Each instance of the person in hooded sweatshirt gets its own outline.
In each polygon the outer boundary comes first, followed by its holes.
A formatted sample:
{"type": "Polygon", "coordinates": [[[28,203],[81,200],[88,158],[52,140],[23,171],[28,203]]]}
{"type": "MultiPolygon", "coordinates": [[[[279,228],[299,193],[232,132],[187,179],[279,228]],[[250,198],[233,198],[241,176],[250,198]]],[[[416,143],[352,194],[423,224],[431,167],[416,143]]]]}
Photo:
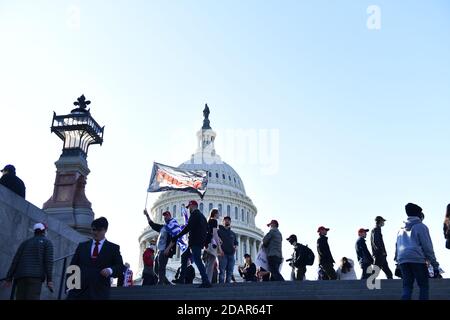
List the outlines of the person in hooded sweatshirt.
{"type": "Polygon", "coordinates": [[[404,227],[398,232],[396,246],[395,260],[399,265],[402,274],[403,284],[402,300],[410,300],[412,296],[414,282],[417,281],[420,291],[419,300],[429,300],[429,278],[428,274],[427,261],[433,266],[435,277],[439,277],[439,264],[436,259],[433,248],[432,242],[428,228],[422,221],[424,220],[424,215],[421,207],[415,204],[409,203],[405,207],[406,213],[408,217],[404,227]]]}

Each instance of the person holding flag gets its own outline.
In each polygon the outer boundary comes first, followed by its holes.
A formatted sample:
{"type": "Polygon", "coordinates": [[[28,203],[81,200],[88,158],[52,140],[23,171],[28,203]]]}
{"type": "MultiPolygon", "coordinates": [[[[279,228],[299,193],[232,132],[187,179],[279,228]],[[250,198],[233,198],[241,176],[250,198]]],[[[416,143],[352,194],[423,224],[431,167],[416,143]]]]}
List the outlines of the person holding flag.
{"type": "MultiPolygon", "coordinates": [[[[177,283],[184,283],[188,261],[192,250],[193,260],[200,269],[203,278],[202,268],[199,263],[205,268],[201,261],[201,250],[206,239],[207,227],[206,219],[198,209],[198,205],[196,201],[191,201],[188,206],[181,208],[185,221],[185,226],[174,225],[174,222],[166,222],[167,228],[164,229],[169,233],[170,239],[166,240],[168,245],[163,256],[167,257],[171,254],[171,250],[176,242],[180,246],[181,256],[181,273],[177,283]],[[189,232],[189,251],[184,235],[189,232]],[[189,218],[186,208],[191,212],[189,218]],[[198,251],[197,244],[200,246],[198,251]],[[172,240],[170,245],[168,243],[172,240]]],[[[208,179],[207,171],[202,170],[186,170],[154,162],[149,185],[147,192],[178,191],[194,193],[198,194],[202,200],[207,189],[208,179]]],[[[206,279],[203,284],[207,287],[211,286],[210,282],[206,279]]],[[[144,214],[149,218],[145,209],[144,214]]],[[[147,207],[148,193],[147,198],[145,207],[147,207]]]]}
{"type": "MultiPolygon", "coordinates": [[[[148,213],[146,209],[144,209],[144,214],[147,218],[149,224],[152,229],[160,233],[157,246],[158,246],[157,263],[158,261],[158,275],[159,279],[158,284],[171,284],[166,277],[166,266],[169,258],[172,257],[175,252],[176,251],[172,249],[170,253],[164,254],[164,250],[169,246],[170,240],[175,238],[182,230],[176,219],[172,218],[171,212],[167,211],[163,212],[163,215],[165,223],[164,225],[153,222],[148,213]]],[[[183,255],[187,250],[187,245],[184,239],[181,237],[177,239],[177,243],[180,249],[180,251],[183,255]]]]}

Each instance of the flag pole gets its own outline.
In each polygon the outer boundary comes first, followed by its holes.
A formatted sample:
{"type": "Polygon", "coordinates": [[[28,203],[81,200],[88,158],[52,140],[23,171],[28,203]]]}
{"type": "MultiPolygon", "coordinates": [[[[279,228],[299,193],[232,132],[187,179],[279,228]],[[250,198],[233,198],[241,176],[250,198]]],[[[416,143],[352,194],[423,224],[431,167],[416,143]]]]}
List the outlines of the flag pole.
{"type": "Polygon", "coordinates": [[[145,209],[147,209],[147,206],[149,194],[150,193],[146,192],[146,198],[145,205],[145,209]]]}

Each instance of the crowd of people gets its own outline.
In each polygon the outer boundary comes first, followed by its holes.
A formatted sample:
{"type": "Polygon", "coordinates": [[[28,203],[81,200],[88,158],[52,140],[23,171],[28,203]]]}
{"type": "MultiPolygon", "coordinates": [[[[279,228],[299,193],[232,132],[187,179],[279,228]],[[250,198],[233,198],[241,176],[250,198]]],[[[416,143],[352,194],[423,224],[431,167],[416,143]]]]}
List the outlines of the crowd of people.
{"type": "MultiPolygon", "coordinates": [[[[196,265],[201,277],[200,288],[210,288],[213,283],[226,283],[237,282],[234,278],[237,238],[231,227],[232,218],[226,215],[219,225],[219,210],[211,209],[208,220],[198,208],[198,203],[192,199],[185,207],[184,224],[179,224],[169,211],[162,212],[164,224],[155,223],[144,209],[149,226],[159,234],[157,241],[143,251],[143,260],[142,285],[173,285],[192,284],[195,278],[195,270],[192,264],[196,265]],[[166,269],[168,261],[176,252],[177,245],[181,254],[181,264],[177,271],[175,278],[171,282],[166,276],[166,269]]],[[[70,264],[81,268],[81,287],[69,290],[67,299],[108,299],[110,294],[111,278],[119,278],[118,286],[133,286],[133,274],[128,263],[123,263],[119,246],[106,240],[105,236],[108,229],[108,220],[102,217],[92,221],[92,239],[79,244],[70,264]]],[[[417,281],[420,291],[420,299],[429,299],[429,277],[440,278],[441,270],[435,256],[429,230],[423,222],[425,216],[421,207],[409,202],[405,207],[407,218],[404,227],[398,231],[394,260],[397,264],[395,275],[403,278],[403,288],[402,299],[411,299],[414,281],[417,281]]],[[[14,279],[17,285],[16,299],[39,299],[43,282],[53,291],[53,246],[50,240],[46,238],[46,225],[38,222],[33,228],[35,236],[21,243],[14,257],[6,277],[6,285],[10,286],[14,279]]],[[[244,281],[285,281],[280,272],[283,260],[282,247],[283,238],[277,220],[272,220],[267,225],[271,230],[263,237],[261,248],[254,262],[249,253],[244,254],[245,264],[236,268],[244,281]]],[[[393,279],[393,274],[387,262],[387,254],[381,230],[387,220],[377,215],[373,230],[360,227],[355,245],[357,260],[362,270],[361,279],[367,279],[375,272],[383,271],[388,279],[393,279]],[[371,253],[365,241],[370,230],[371,253]]],[[[338,267],[334,269],[335,261],[331,253],[327,235],[331,228],[320,226],[317,230],[319,237],[317,241],[317,250],[319,266],[318,280],[356,280],[353,260],[343,256],[338,267]]],[[[286,260],[292,268],[291,281],[304,281],[307,266],[312,266],[316,256],[308,246],[299,243],[296,235],[292,234],[286,239],[293,247],[292,257],[286,260]]],[[[8,164],[2,171],[0,183],[25,198],[25,185],[16,175],[14,166],[8,164]]],[[[447,208],[443,229],[447,248],[450,249],[450,203],[447,208]]]]}

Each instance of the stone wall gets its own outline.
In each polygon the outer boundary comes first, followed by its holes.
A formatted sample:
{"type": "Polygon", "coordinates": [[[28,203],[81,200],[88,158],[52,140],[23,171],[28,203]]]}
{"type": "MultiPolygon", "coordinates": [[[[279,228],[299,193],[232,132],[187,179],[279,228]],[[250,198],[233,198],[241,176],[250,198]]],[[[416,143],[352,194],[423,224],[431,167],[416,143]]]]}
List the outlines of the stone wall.
{"type": "MultiPolygon", "coordinates": [[[[32,228],[35,223],[40,222],[47,223],[48,227],[47,237],[51,240],[54,246],[54,259],[73,254],[79,242],[85,241],[87,238],[60,221],[48,216],[45,212],[17,195],[6,188],[0,185],[0,279],[5,277],[17,249],[23,241],[33,236],[33,232],[32,228]]],[[[44,286],[42,290],[41,299],[57,299],[61,279],[63,264],[63,260],[55,262],[53,274],[55,289],[53,294],[44,286]]],[[[9,299],[11,290],[0,285],[0,299],[9,299]]],[[[70,256],[67,263],[70,263],[70,256]]]]}

